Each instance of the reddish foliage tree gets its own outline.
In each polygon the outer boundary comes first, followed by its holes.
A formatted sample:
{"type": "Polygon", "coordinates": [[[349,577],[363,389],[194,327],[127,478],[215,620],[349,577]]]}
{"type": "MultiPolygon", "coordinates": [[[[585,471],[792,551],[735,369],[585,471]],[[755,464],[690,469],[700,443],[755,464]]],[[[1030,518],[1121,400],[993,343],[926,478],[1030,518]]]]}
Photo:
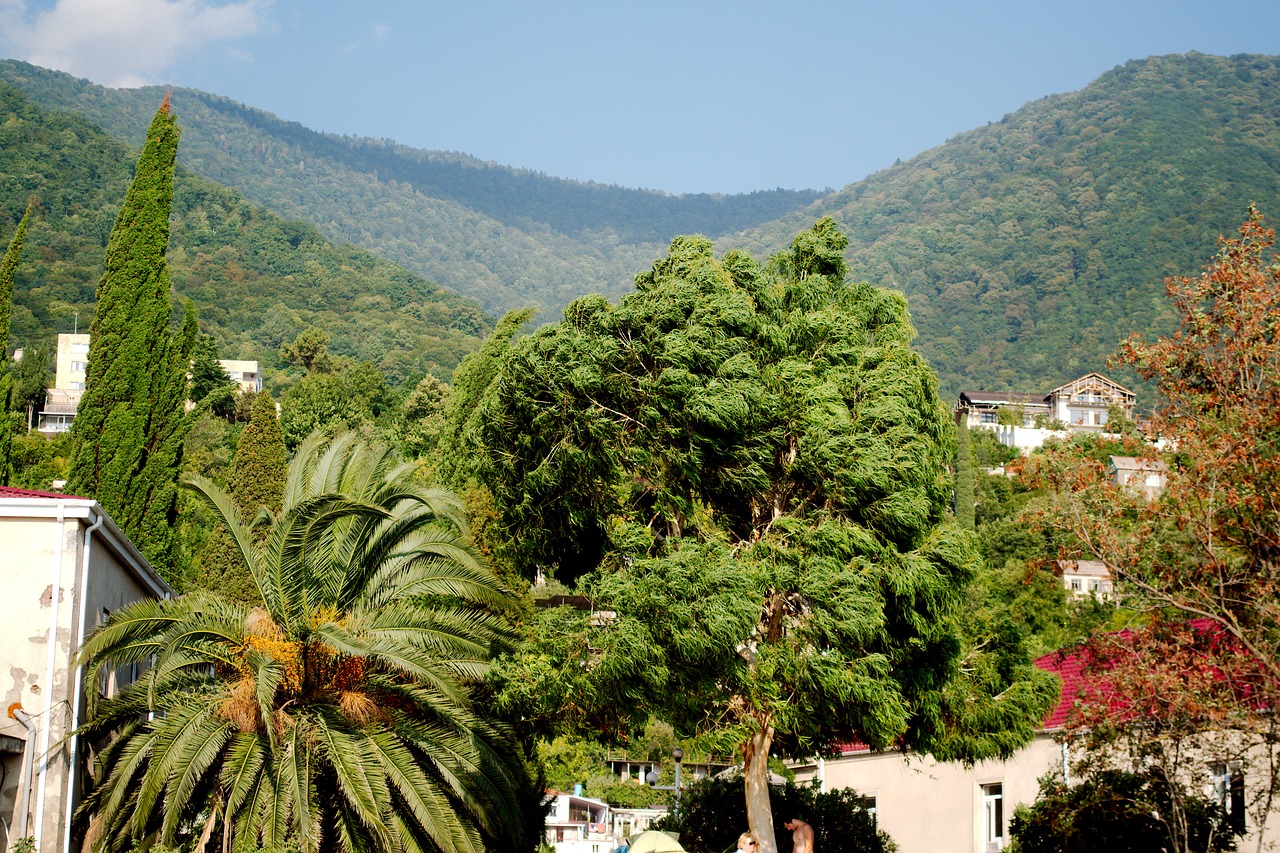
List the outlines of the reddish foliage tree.
{"type": "Polygon", "coordinates": [[[1161,400],[1149,427],[1163,442],[1133,450],[1167,472],[1167,485],[1157,500],[1109,482],[1105,465],[1085,460],[1071,447],[1058,448],[1028,466],[1026,476],[1049,488],[1055,497],[1035,520],[1043,526],[1072,534],[1063,556],[1088,556],[1105,561],[1117,573],[1126,605],[1151,613],[1152,625],[1118,640],[1099,638],[1090,651],[1105,663],[1106,677],[1080,703],[1075,727],[1089,731],[1094,742],[1124,738],[1128,745],[1148,751],[1171,747],[1191,737],[1204,744],[1207,733],[1231,731],[1237,748],[1247,740],[1254,756],[1265,755],[1265,780],[1255,800],[1261,815],[1268,810],[1280,776],[1274,756],[1276,740],[1271,710],[1280,706],[1280,458],[1280,262],[1270,253],[1275,234],[1252,207],[1236,238],[1222,239],[1217,257],[1198,278],[1169,278],[1165,287],[1183,319],[1178,333],[1149,342],[1135,335],[1121,344],[1118,358],[1157,386],[1161,400]],[[1176,627],[1190,619],[1199,628],[1176,627]]]}

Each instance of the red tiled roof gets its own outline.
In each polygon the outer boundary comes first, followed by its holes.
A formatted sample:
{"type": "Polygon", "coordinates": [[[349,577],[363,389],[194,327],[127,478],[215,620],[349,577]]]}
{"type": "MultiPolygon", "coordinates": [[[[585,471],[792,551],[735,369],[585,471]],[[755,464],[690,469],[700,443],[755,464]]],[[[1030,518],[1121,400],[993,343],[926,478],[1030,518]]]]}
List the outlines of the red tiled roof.
{"type": "Polygon", "coordinates": [[[1087,654],[1079,650],[1052,652],[1035,660],[1033,664],[1042,670],[1056,674],[1061,678],[1062,684],[1058,703],[1045,718],[1041,726],[1041,730],[1054,730],[1062,728],[1072,707],[1086,683],[1083,671],[1087,663],[1087,654]]]}
{"type": "MultiPolygon", "coordinates": [[[[1072,708],[1083,691],[1091,686],[1086,671],[1090,664],[1090,654],[1086,649],[1075,648],[1051,653],[1035,660],[1034,665],[1045,671],[1057,674],[1062,680],[1059,702],[1043,721],[1040,729],[1050,731],[1062,728],[1072,708]]],[[[1210,619],[1198,618],[1184,623],[1198,635],[1206,638],[1212,643],[1229,641],[1221,627],[1210,619]]],[[[1128,703],[1125,698],[1113,698],[1112,703],[1112,713],[1123,716],[1131,712],[1125,710],[1128,703]]],[[[1128,643],[1133,634],[1129,629],[1110,634],[1128,643]]],[[[1093,686],[1105,688],[1105,684],[1094,682],[1093,686]]]]}
{"type": "Polygon", "coordinates": [[[86,500],[84,497],[59,493],[47,492],[3,486],[0,486],[0,498],[46,498],[86,500]]]}

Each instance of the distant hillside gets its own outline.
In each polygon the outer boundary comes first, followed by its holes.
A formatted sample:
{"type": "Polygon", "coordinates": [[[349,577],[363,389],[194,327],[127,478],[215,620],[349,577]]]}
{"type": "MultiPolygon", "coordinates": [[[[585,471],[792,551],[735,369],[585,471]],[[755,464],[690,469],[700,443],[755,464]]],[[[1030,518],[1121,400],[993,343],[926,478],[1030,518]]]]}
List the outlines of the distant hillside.
{"type": "Polygon", "coordinates": [[[1219,234],[1232,234],[1255,202],[1273,225],[1280,224],[1280,58],[1261,56],[1218,57],[1194,54],[1134,61],[1110,71],[1081,91],[1034,101],[995,124],[961,134],[941,146],[758,229],[718,242],[719,250],[741,244],[759,252],[777,250],[818,215],[832,215],[849,234],[852,275],[905,291],[919,335],[917,346],[935,368],[949,394],[964,388],[1046,390],[1103,364],[1121,338],[1132,332],[1168,332],[1175,322],[1162,288],[1166,275],[1196,275],[1213,254],[1219,234]]]}
{"type": "MultiPolygon", "coordinates": [[[[354,246],[335,246],[308,224],[288,221],[246,202],[239,194],[180,169],[177,177],[169,261],[175,294],[196,301],[202,321],[218,340],[224,357],[256,358],[271,366],[279,344],[313,323],[331,333],[330,351],[376,363],[393,382],[430,371],[446,379],[461,357],[475,348],[490,322],[478,305],[443,290],[419,276],[354,246]]],[[[76,114],[40,109],[16,89],[0,81],[0,242],[6,244],[29,198],[39,200],[16,276],[11,341],[21,346],[48,340],[57,333],[90,326],[106,242],[133,171],[136,152],[76,114]]]]}
{"type": "MultiPolygon", "coordinates": [[[[834,217],[851,237],[849,260],[854,276],[907,292],[919,334],[917,345],[938,372],[948,395],[964,388],[1046,390],[1103,364],[1120,339],[1132,331],[1167,332],[1174,322],[1161,286],[1168,274],[1195,274],[1214,252],[1217,236],[1234,231],[1251,201],[1280,223],[1280,58],[1258,56],[1218,57],[1194,54],[1133,61],[1105,74],[1080,92],[1050,96],[830,196],[777,191],[741,196],[672,196],[554,179],[450,154],[416,151],[386,142],[325,136],[211,94],[176,89],[173,99],[185,132],[179,161],[288,217],[307,220],[331,237],[353,241],[496,309],[541,304],[549,320],[570,300],[589,291],[620,296],[678,233],[702,232],[716,238],[720,252],[740,244],[761,255],[777,250],[822,214],[834,217]]],[[[41,103],[75,109],[127,140],[140,141],[162,90],[109,90],[22,63],[0,61],[0,78],[19,86],[41,103]]]]}
{"type": "MultiPolygon", "coordinates": [[[[216,95],[178,88],[171,97],[185,129],[180,162],[201,175],[225,185],[284,216],[313,222],[329,237],[362,245],[498,311],[533,304],[544,306],[550,319],[571,299],[595,291],[617,296],[629,289],[635,274],[649,266],[677,233],[733,233],[776,218],[819,197],[821,193],[778,189],[741,195],[674,195],[553,178],[456,154],[412,149],[386,141],[325,135],[216,95]]],[[[0,79],[17,86],[43,106],[74,110],[131,144],[139,145],[163,88],[113,90],[17,61],[0,61],[0,79]]]]}

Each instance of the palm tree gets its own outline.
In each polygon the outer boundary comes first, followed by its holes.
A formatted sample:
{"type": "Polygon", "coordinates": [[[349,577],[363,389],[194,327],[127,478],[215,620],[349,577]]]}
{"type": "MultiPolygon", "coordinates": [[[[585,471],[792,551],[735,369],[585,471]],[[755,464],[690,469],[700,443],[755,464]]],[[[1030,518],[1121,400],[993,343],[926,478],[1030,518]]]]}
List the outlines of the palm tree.
{"type": "Polygon", "coordinates": [[[420,487],[392,452],[346,433],[330,441],[313,435],[290,464],[281,514],[262,509],[252,524],[243,523],[227,493],[203,478],[189,484],[214,507],[232,535],[262,597],[256,607],[202,591],[165,601],[142,601],[119,611],[89,639],[81,653],[90,685],[131,664],[148,667],[135,683],[91,706],[86,734],[106,741],[95,762],[95,785],[81,809],[90,818],[89,849],[116,851],[152,836],[167,844],[191,835],[200,851],[220,837],[222,851],[281,849],[285,844],[303,851],[470,851],[513,846],[523,827],[519,793],[527,783],[519,753],[507,731],[475,710],[470,688],[485,671],[491,646],[505,635],[500,612],[512,599],[468,546],[458,500],[446,492],[420,487]]]}

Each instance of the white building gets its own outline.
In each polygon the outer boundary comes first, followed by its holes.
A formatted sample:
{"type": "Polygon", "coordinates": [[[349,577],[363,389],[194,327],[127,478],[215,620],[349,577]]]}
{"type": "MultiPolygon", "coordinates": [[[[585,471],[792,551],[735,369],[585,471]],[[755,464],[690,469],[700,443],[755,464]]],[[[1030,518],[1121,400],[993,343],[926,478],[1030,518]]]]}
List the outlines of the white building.
{"type": "Polygon", "coordinates": [[[548,790],[548,801],[550,808],[545,819],[545,840],[560,853],[609,853],[621,843],[613,836],[610,818],[610,807],[605,802],[575,794],[548,790]]]}
{"type": "Polygon", "coordinates": [[[53,388],[47,389],[45,406],[39,413],[37,430],[50,435],[69,430],[85,387],[89,347],[89,334],[81,334],[59,334],[55,364],[55,382],[53,388]]]}
{"type": "Polygon", "coordinates": [[[237,383],[241,393],[256,393],[262,390],[263,384],[258,362],[254,360],[235,360],[219,359],[218,364],[231,380],[237,383]]]}
{"type": "MultiPolygon", "coordinates": [[[[1037,666],[1058,675],[1063,680],[1059,703],[1048,715],[1032,741],[1007,761],[989,760],[967,767],[959,763],[939,763],[927,755],[894,752],[873,752],[864,746],[850,745],[840,757],[795,766],[797,783],[818,780],[823,790],[849,788],[868,798],[870,808],[874,808],[879,828],[888,833],[903,853],[994,853],[1010,846],[1009,824],[1017,805],[1033,803],[1039,794],[1039,779],[1050,774],[1068,778],[1075,757],[1055,739],[1062,729],[1086,679],[1084,656],[1053,653],[1034,661],[1037,666]]],[[[1206,753],[1201,767],[1218,776],[1204,793],[1218,798],[1227,809],[1243,820],[1245,798],[1266,790],[1265,779],[1241,772],[1206,753]]],[[[1276,819],[1277,803],[1263,828],[1245,823],[1239,849],[1275,849],[1280,843],[1280,828],[1276,819]]],[[[1265,757],[1258,764],[1266,767],[1265,757]]]]}
{"type": "Polygon", "coordinates": [[[1064,588],[1073,596],[1078,597],[1091,596],[1100,600],[1110,600],[1115,594],[1114,581],[1110,569],[1104,562],[1095,560],[1058,560],[1064,588]]]}
{"type": "Polygon", "coordinates": [[[962,391],[953,409],[957,424],[996,431],[1001,442],[1024,453],[1039,447],[1050,437],[1067,436],[1074,432],[1103,432],[1107,427],[1110,414],[1117,407],[1127,418],[1132,419],[1136,395],[1130,390],[1097,372],[1092,372],[1045,393],[962,391]]]}
{"type": "Polygon", "coordinates": [[[1141,494],[1149,501],[1154,501],[1166,487],[1168,468],[1163,461],[1133,457],[1112,455],[1109,462],[1109,473],[1114,485],[1127,488],[1141,494]]]}
{"type": "MultiPolygon", "coordinates": [[[[79,849],[80,839],[72,836],[72,815],[80,797],[79,782],[85,763],[85,747],[72,732],[84,721],[85,697],[80,673],[73,660],[87,632],[117,609],[142,598],[165,598],[175,594],[94,500],[0,486],[0,595],[6,603],[5,619],[0,624],[0,651],[7,666],[4,703],[9,712],[0,718],[0,815],[1,849],[9,849],[17,839],[31,837],[40,853],[70,853],[79,849]]],[[[121,671],[115,679],[133,678],[137,673],[121,671]]],[[[101,687],[113,692],[118,681],[101,687]]]]}

